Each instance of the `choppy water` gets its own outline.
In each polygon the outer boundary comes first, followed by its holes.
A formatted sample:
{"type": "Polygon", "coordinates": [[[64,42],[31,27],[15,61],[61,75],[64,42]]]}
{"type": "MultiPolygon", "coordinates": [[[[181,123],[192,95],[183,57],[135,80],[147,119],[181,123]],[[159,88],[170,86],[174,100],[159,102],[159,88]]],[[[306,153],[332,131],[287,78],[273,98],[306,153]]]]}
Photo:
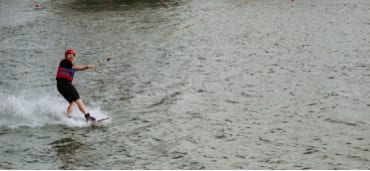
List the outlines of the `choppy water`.
{"type": "Polygon", "coordinates": [[[258,0],[167,0],[165,6],[154,0],[104,1],[65,0],[61,1],[39,0],[42,9],[33,9],[34,1],[12,0],[0,0],[0,117],[0,169],[370,169],[370,89],[369,59],[370,49],[370,2],[366,0],[328,0],[322,1],[258,0]],[[72,119],[65,118],[67,103],[57,91],[54,78],[57,65],[63,57],[64,50],[71,47],[77,50],[76,64],[90,64],[109,56],[113,57],[111,61],[98,65],[97,69],[77,73],[74,82],[90,112],[97,117],[109,116],[112,120],[103,124],[89,125],[83,121],[83,116],[76,110],[72,119]]]}

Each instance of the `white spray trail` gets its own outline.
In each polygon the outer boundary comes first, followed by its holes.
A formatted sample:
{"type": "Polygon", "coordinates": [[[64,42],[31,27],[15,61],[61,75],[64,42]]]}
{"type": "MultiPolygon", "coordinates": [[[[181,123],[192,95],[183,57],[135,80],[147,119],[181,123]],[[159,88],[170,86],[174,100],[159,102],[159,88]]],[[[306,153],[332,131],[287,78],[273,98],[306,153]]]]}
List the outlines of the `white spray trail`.
{"type": "MultiPolygon", "coordinates": [[[[22,126],[33,127],[38,127],[50,125],[65,125],[71,127],[83,127],[88,125],[85,121],[83,116],[81,112],[76,109],[79,107],[75,106],[72,118],[66,118],[66,110],[68,103],[59,95],[54,93],[38,95],[27,93],[23,93],[16,95],[11,94],[11,95],[0,93],[0,99],[2,99],[0,102],[0,127],[17,128],[22,126]]],[[[97,117],[106,117],[107,115],[98,107],[91,107],[87,106],[90,113],[97,117]]]]}

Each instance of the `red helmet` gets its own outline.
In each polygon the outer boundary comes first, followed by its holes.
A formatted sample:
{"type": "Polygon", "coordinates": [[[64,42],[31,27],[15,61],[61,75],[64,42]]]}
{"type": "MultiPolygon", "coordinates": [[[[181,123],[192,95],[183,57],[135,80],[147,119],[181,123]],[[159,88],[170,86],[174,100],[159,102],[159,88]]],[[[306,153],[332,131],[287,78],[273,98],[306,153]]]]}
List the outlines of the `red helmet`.
{"type": "Polygon", "coordinates": [[[73,49],[69,48],[65,51],[65,56],[69,55],[67,54],[72,54],[76,55],[75,51],[73,49]]]}

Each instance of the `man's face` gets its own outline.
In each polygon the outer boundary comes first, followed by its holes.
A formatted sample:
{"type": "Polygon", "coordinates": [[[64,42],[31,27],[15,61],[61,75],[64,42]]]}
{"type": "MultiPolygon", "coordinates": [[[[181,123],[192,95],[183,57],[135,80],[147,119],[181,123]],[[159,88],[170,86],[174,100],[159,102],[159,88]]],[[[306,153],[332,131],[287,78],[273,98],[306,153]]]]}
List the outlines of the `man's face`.
{"type": "Polygon", "coordinates": [[[66,57],[66,59],[70,61],[71,62],[72,62],[75,56],[74,54],[67,54],[66,57]]]}

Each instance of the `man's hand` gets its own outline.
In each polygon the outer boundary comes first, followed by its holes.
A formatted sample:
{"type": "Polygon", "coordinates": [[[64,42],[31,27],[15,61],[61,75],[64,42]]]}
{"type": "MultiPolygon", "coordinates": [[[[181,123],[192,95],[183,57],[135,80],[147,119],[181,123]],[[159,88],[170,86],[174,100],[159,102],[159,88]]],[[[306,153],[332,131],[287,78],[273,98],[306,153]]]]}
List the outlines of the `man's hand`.
{"type": "Polygon", "coordinates": [[[91,65],[87,65],[88,70],[89,69],[91,69],[95,68],[95,65],[94,64],[89,64],[91,65]]]}

